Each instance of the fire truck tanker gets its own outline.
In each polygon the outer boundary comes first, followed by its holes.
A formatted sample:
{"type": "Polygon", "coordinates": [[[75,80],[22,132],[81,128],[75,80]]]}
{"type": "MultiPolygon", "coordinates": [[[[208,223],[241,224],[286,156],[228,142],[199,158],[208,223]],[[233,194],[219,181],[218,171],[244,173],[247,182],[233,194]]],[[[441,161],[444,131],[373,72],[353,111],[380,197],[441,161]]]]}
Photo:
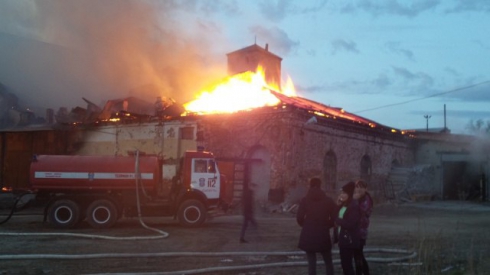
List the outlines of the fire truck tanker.
{"type": "Polygon", "coordinates": [[[156,156],[137,155],[131,156],[89,156],[67,155],[40,155],[33,157],[30,168],[30,182],[32,190],[36,193],[36,200],[45,202],[44,216],[52,226],[59,228],[72,228],[85,219],[93,228],[110,228],[122,217],[149,216],[167,216],[177,218],[180,224],[187,226],[198,226],[205,221],[209,212],[218,207],[222,194],[221,190],[224,186],[224,176],[220,175],[213,153],[200,150],[198,151],[186,151],[177,169],[164,169],[163,161],[156,156]],[[173,171],[175,175],[166,175],[167,179],[173,176],[172,180],[163,180],[163,171],[173,171]]]}

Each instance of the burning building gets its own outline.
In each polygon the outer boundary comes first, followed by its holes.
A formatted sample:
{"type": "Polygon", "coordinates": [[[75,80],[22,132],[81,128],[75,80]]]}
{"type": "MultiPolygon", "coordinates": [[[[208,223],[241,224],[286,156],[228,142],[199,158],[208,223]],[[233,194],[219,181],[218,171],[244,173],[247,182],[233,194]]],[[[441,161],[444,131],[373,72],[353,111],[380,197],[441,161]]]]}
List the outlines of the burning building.
{"type": "MultiPolygon", "coordinates": [[[[345,111],[341,108],[333,107],[298,96],[290,80],[281,83],[281,58],[269,51],[268,46],[263,48],[255,44],[228,54],[228,76],[196,95],[196,99],[182,106],[169,99],[159,98],[155,104],[132,98],[109,101],[103,109],[86,100],[90,107],[73,119],[67,120],[64,130],[71,134],[64,135],[64,154],[96,155],[125,155],[137,149],[143,153],[160,155],[164,160],[164,180],[171,180],[180,158],[186,150],[193,150],[199,145],[214,153],[218,158],[221,171],[228,177],[227,193],[230,200],[239,201],[246,184],[257,183],[256,198],[264,204],[285,202],[294,203],[305,194],[309,177],[320,177],[323,181],[323,189],[333,195],[347,181],[362,179],[368,182],[375,198],[380,199],[394,195],[393,174],[402,167],[412,167],[418,162],[437,157],[437,152],[428,153],[430,157],[421,153],[421,148],[428,152],[426,139],[417,137],[417,133],[406,133],[345,111]]],[[[430,192],[437,192],[439,182],[431,185],[430,192]]],[[[5,134],[1,136],[3,144],[10,139],[5,134]]],[[[469,142],[450,150],[458,150],[469,142]]],[[[438,166],[434,161],[426,164],[438,166]]]]}
{"type": "Polygon", "coordinates": [[[344,182],[361,178],[373,183],[383,183],[394,163],[410,165],[414,163],[414,154],[409,137],[397,130],[347,112],[340,108],[332,107],[297,96],[290,82],[280,85],[281,58],[258,45],[253,45],[228,54],[228,70],[231,75],[197,95],[196,100],[186,103],[184,116],[175,116],[142,123],[122,124],[105,124],[79,132],[81,142],[76,154],[125,154],[134,148],[165,157],[167,168],[172,170],[182,153],[186,150],[202,146],[216,154],[230,183],[228,187],[229,195],[238,199],[245,185],[252,182],[258,184],[257,199],[264,202],[279,202],[296,199],[303,195],[309,177],[321,177],[324,182],[324,189],[334,193],[344,182]]]}

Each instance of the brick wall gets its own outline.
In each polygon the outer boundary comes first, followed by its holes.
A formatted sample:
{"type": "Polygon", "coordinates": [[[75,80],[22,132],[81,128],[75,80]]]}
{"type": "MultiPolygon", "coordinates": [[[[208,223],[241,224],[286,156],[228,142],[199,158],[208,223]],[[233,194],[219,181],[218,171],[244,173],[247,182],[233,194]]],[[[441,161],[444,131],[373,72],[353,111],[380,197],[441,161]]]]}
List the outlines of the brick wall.
{"type": "Polygon", "coordinates": [[[270,167],[271,171],[269,183],[271,189],[284,189],[287,197],[289,192],[299,187],[306,186],[309,178],[314,177],[324,178],[325,167],[324,163],[325,155],[330,151],[334,153],[337,159],[336,180],[336,185],[325,189],[335,191],[348,181],[359,179],[361,174],[360,162],[363,156],[368,156],[371,161],[371,171],[370,180],[374,188],[387,178],[394,160],[401,164],[412,165],[414,160],[414,153],[410,145],[410,141],[407,137],[378,129],[360,126],[351,122],[339,121],[333,119],[319,118],[317,124],[304,124],[312,115],[300,110],[276,108],[265,108],[252,111],[225,115],[211,115],[200,118],[198,125],[199,131],[203,132],[207,149],[214,152],[217,157],[238,158],[244,158],[252,148],[259,146],[267,149],[271,157],[270,167]]]}

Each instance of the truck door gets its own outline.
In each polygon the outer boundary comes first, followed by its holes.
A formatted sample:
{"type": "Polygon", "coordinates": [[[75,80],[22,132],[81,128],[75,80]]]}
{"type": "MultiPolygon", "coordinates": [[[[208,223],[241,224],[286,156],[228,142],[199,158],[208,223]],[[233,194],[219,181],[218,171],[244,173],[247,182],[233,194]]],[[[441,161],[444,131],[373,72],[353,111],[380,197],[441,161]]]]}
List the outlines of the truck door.
{"type": "Polygon", "coordinates": [[[218,168],[214,159],[204,158],[196,158],[192,160],[191,186],[191,188],[196,189],[201,191],[205,194],[208,199],[218,199],[220,194],[220,181],[219,172],[218,168]]]}

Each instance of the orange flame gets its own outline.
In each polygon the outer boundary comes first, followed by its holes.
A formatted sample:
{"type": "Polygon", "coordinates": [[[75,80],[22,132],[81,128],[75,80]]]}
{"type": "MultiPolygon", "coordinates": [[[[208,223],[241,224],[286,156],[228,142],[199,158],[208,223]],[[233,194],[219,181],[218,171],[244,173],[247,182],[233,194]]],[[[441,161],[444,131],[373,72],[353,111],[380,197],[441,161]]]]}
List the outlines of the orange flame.
{"type": "Polygon", "coordinates": [[[194,100],[185,104],[186,114],[192,113],[197,114],[224,113],[231,113],[244,110],[250,110],[254,108],[266,106],[274,106],[280,103],[280,100],[271,93],[270,90],[278,91],[287,96],[295,96],[296,94],[293,83],[289,77],[282,91],[273,83],[267,83],[265,79],[265,73],[260,65],[255,73],[249,71],[226,78],[223,82],[214,85],[209,89],[200,92],[194,100]]]}

